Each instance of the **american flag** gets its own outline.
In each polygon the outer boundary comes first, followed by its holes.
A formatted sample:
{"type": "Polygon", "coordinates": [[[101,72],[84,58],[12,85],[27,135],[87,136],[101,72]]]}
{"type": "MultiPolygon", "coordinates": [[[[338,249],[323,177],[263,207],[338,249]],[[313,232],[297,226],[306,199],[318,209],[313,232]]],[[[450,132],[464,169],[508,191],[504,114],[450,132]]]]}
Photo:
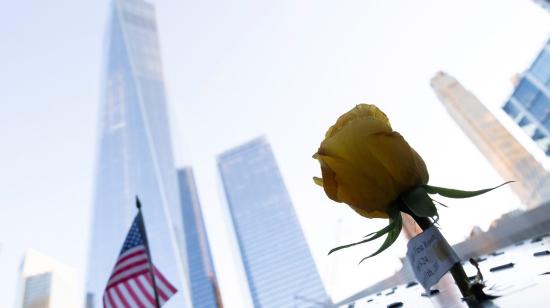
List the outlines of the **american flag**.
{"type": "Polygon", "coordinates": [[[150,261],[145,230],[141,213],[140,211],[133,222],[122,248],[117,261],[112,272],[103,296],[103,303],[105,308],[150,307],[160,307],[177,291],[150,261]],[[156,295],[153,287],[156,283],[156,295]],[[154,281],[151,275],[154,271],[154,281]]]}

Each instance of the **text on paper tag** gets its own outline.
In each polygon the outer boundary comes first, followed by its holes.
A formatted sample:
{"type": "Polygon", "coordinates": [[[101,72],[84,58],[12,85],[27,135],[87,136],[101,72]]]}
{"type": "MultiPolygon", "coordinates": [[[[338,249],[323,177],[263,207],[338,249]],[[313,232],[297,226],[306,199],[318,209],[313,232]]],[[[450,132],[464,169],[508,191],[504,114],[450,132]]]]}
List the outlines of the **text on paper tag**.
{"type": "Polygon", "coordinates": [[[441,278],[455,263],[459,262],[459,258],[436,227],[432,226],[409,241],[407,245],[407,259],[409,260],[415,276],[418,281],[425,289],[429,289],[433,285],[438,282],[441,278]]]}

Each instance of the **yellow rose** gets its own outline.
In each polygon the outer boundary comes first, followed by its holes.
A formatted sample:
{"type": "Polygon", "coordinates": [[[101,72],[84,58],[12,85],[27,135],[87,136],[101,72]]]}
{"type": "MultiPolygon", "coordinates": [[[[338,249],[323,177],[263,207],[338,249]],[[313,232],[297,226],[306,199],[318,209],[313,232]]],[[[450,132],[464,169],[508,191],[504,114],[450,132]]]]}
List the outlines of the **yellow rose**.
{"type": "Polygon", "coordinates": [[[323,187],[328,197],[337,202],[344,202],[362,216],[370,218],[388,218],[387,210],[391,202],[397,199],[400,194],[420,185],[427,183],[429,176],[425,164],[420,156],[409,145],[400,134],[392,130],[387,116],[374,105],[361,104],[341,116],[333,126],[329,128],[318,151],[313,157],[321,163],[322,179],[314,178],[315,182],[323,187]]]}

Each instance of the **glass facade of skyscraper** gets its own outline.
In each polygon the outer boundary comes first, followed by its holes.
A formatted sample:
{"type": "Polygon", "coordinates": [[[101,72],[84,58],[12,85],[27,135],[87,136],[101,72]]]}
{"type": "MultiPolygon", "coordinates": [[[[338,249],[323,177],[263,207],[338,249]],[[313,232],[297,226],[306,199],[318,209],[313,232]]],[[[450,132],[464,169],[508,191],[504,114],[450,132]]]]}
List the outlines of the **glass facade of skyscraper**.
{"type": "Polygon", "coordinates": [[[538,145],[549,157],[550,155],[550,39],[546,44],[530,67],[521,77],[518,84],[510,98],[502,108],[538,145]]]}
{"type": "Polygon", "coordinates": [[[270,146],[264,138],[259,138],[221,154],[218,158],[218,165],[242,260],[254,307],[271,307],[275,308],[292,307],[321,307],[327,303],[328,299],[299,223],[270,146]]]}
{"type": "Polygon", "coordinates": [[[525,205],[529,208],[535,207],[550,202],[550,174],[511,134],[487,108],[483,103],[453,77],[443,72],[439,72],[431,79],[431,86],[449,113],[460,127],[501,176],[505,180],[513,179],[517,182],[508,184],[525,205]]]}
{"type": "Polygon", "coordinates": [[[209,243],[206,232],[201,208],[196,189],[194,177],[191,167],[178,170],[178,177],[180,193],[183,224],[185,228],[186,255],[189,268],[189,276],[191,291],[192,302],[194,307],[221,307],[221,300],[211,255],[209,243]]]}
{"type": "Polygon", "coordinates": [[[166,102],[154,8],[152,4],[139,0],[114,0],[106,51],[106,64],[100,113],[99,135],[96,168],[96,179],[93,204],[93,217],[86,286],[88,297],[98,307],[102,307],[101,300],[105,286],[131,223],[137,212],[135,204],[136,195],[140,197],[153,262],[179,292],[166,303],[165,307],[190,307],[185,259],[183,255],[184,248],[182,220],[176,218],[181,216],[176,170],[174,164],[170,137],[166,102]]]}

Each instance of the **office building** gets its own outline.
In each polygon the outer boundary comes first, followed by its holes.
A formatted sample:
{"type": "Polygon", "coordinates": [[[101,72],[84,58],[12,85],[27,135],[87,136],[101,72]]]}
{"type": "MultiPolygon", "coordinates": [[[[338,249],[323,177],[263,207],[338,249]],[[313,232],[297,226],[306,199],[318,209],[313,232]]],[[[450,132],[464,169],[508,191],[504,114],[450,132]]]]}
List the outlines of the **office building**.
{"type": "Polygon", "coordinates": [[[467,90],[453,77],[443,72],[439,72],[431,79],[431,85],[438,97],[449,113],[464,132],[484,155],[504,180],[516,180],[509,185],[522,202],[529,208],[535,207],[550,200],[550,175],[544,168],[506,129],[495,117],[473,94],[467,90]]]}
{"type": "Polygon", "coordinates": [[[310,252],[271,148],[265,138],[259,138],[221,154],[218,158],[218,166],[231,218],[235,231],[245,273],[254,307],[271,307],[275,308],[294,307],[322,307],[329,302],[313,259],[310,252]]]}
{"type": "Polygon", "coordinates": [[[106,65],[101,99],[98,150],[97,154],[95,187],[93,205],[93,216],[86,285],[87,307],[102,307],[101,301],[105,287],[132,221],[137,213],[135,204],[136,196],[140,198],[153,263],[179,291],[163,307],[191,307],[186,260],[184,256],[185,247],[176,170],[174,163],[169,128],[169,123],[154,8],[152,4],[141,0],[113,0],[106,51],[106,65]]]}
{"type": "Polygon", "coordinates": [[[547,156],[550,156],[550,40],[548,40],[530,67],[522,74],[516,87],[512,95],[502,108],[531,138],[544,151],[547,156]]]}
{"type": "Polygon", "coordinates": [[[189,276],[192,302],[194,307],[222,307],[222,303],[215,272],[213,265],[210,247],[206,231],[200,203],[198,198],[193,171],[188,167],[178,170],[178,177],[183,224],[185,228],[186,255],[189,268],[189,276]]]}
{"type": "Polygon", "coordinates": [[[16,308],[69,308],[81,306],[82,298],[79,288],[79,283],[75,269],[49,257],[33,250],[29,250],[25,255],[21,268],[18,289],[16,308]]]}

